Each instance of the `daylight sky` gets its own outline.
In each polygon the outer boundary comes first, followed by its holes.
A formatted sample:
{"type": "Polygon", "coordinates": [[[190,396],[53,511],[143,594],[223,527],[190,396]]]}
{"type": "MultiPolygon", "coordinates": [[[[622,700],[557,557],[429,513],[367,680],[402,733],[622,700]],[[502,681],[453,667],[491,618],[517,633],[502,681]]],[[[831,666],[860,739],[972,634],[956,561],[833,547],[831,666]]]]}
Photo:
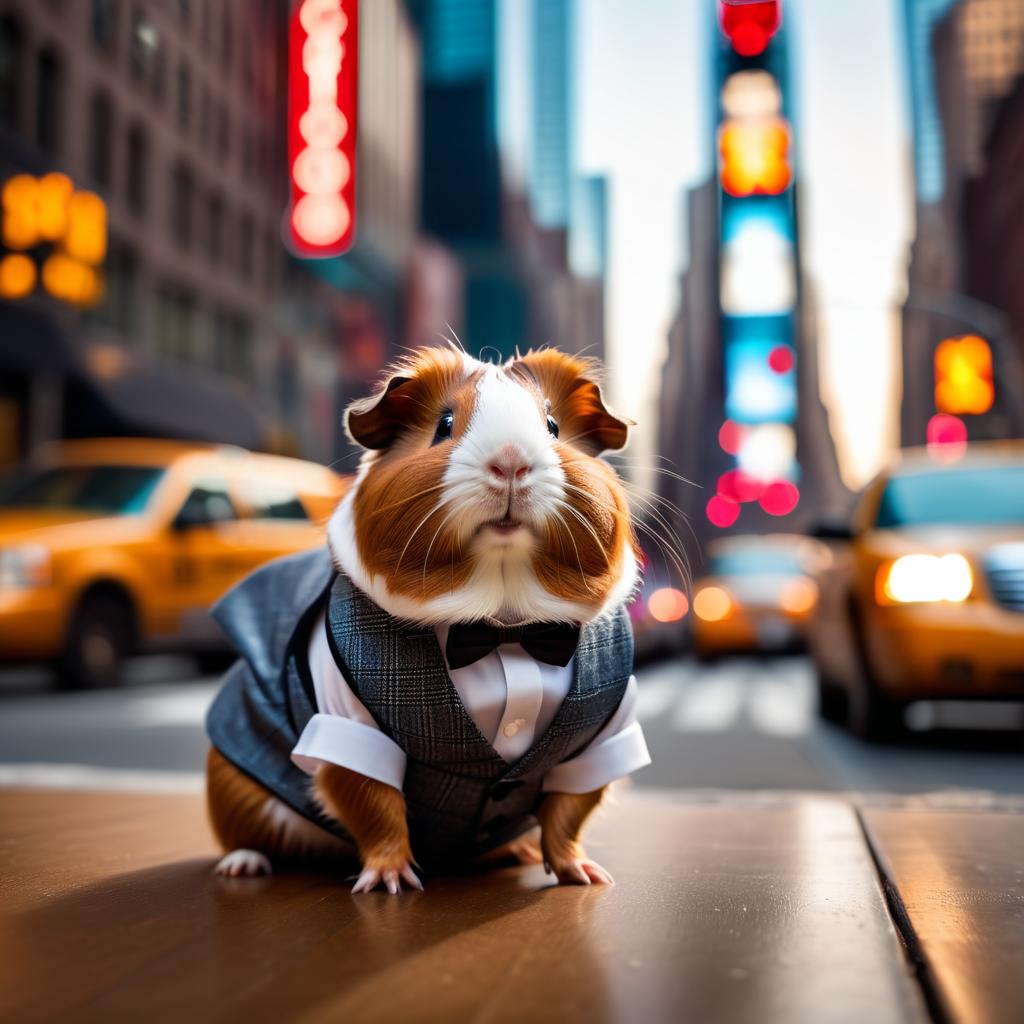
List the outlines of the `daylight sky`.
{"type": "MultiPolygon", "coordinates": [[[[859,0],[855,3],[790,0],[785,9],[791,32],[792,86],[798,90],[797,135],[803,257],[817,296],[823,395],[846,484],[857,487],[869,478],[896,442],[898,324],[893,310],[903,297],[912,212],[909,143],[899,0],[859,0]]],[[[652,405],[669,324],[678,299],[678,278],[687,261],[684,192],[711,174],[709,14],[714,0],[579,0],[577,11],[577,152],[581,172],[608,174],[611,187],[608,363],[613,402],[643,424],[634,448],[643,464],[653,451],[652,405]]]]}

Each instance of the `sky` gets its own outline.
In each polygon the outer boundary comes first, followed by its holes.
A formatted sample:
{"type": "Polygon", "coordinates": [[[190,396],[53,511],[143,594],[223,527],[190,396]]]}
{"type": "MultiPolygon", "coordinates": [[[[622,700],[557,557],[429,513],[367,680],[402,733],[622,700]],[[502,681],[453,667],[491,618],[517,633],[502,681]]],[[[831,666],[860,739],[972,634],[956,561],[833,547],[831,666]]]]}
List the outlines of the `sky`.
{"type": "MultiPolygon", "coordinates": [[[[903,297],[912,224],[912,185],[899,0],[859,0],[855,3],[789,0],[785,9],[791,35],[791,84],[799,91],[796,124],[802,255],[816,299],[822,392],[845,483],[855,488],[875,473],[897,442],[898,358],[898,306],[903,297]]],[[[608,174],[611,189],[608,318],[609,393],[615,406],[641,423],[633,447],[643,464],[654,452],[654,426],[650,413],[671,320],[678,301],[678,279],[687,262],[684,193],[711,174],[710,44],[712,0],[579,0],[577,11],[577,154],[581,172],[608,174]]]]}

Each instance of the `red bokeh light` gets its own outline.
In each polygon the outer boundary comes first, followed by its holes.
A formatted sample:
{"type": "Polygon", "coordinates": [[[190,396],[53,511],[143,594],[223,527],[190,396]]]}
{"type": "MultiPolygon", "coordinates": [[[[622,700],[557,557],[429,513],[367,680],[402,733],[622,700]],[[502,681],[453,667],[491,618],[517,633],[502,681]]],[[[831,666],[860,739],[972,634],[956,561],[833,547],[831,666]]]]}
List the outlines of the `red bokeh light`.
{"type": "Polygon", "coordinates": [[[732,469],[723,474],[718,480],[717,489],[717,494],[728,501],[736,503],[742,503],[756,501],[762,492],[763,484],[749,474],[740,469],[732,469]]]}
{"type": "Polygon", "coordinates": [[[935,461],[946,463],[957,461],[965,453],[967,446],[967,428],[963,420],[958,417],[943,413],[938,413],[929,420],[926,430],[926,441],[929,454],[935,461]]]}
{"type": "Polygon", "coordinates": [[[731,420],[726,420],[720,429],[718,437],[721,448],[727,453],[731,455],[737,455],[742,442],[744,431],[743,427],[731,420]]]}
{"type": "Polygon", "coordinates": [[[777,516],[787,515],[795,509],[799,501],[799,491],[795,484],[784,480],[778,480],[767,485],[761,494],[759,502],[763,510],[770,515],[777,516]]]}
{"type": "Polygon", "coordinates": [[[739,505],[716,494],[707,504],[706,510],[709,521],[715,526],[723,529],[732,526],[739,517],[740,510],[739,505]]]}
{"type": "Polygon", "coordinates": [[[771,350],[768,356],[768,364],[771,370],[776,373],[781,375],[789,372],[793,369],[795,362],[795,357],[793,349],[787,345],[778,345],[771,350]]]}
{"type": "Polygon", "coordinates": [[[781,0],[720,0],[720,23],[723,31],[729,39],[736,53],[746,57],[759,55],[765,50],[771,38],[779,28],[781,20],[781,0]]]}

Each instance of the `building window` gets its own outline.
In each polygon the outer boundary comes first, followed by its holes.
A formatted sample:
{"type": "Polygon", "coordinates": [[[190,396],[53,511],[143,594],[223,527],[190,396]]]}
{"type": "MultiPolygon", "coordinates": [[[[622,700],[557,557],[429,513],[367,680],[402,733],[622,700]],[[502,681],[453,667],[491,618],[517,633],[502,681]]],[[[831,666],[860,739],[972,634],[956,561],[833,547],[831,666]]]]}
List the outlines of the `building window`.
{"type": "Polygon", "coordinates": [[[224,72],[230,72],[233,58],[234,43],[232,31],[232,22],[229,9],[225,6],[222,19],[220,45],[220,56],[224,72]]]}
{"type": "Polygon", "coordinates": [[[194,320],[195,304],[192,295],[184,289],[168,283],[160,289],[156,306],[156,346],[159,357],[168,363],[187,364],[193,362],[195,357],[195,341],[194,320]]]}
{"type": "Polygon", "coordinates": [[[273,232],[267,231],[264,241],[263,285],[267,292],[272,292],[276,284],[277,277],[278,263],[280,256],[280,246],[278,240],[273,232]]]}
{"type": "Polygon", "coordinates": [[[221,196],[214,194],[209,197],[207,212],[207,254],[212,264],[218,264],[223,257],[224,249],[225,221],[225,211],[224,202],[221,196]]]}
{"type": "Polygon", "coordinates": [[[184,163],[177,163],[172,171],[171,179],[170,228],[171,234],[182,248],[187,248],[191,245],[192,237],[193,176],[191,171],[184,163]]]}
{"type": "Polygon", "coordinates": [[[191,110],[191,75],[187,63],[183,62],[179,64],[177,75],[177,115],[179,126],[186,132],[189,126],[191,110]]]}
{"type": "Polygon", "coordinates": [[[107,53],[113,53],[116,45],[117,27],[119,7],[119,0],[92,0],[91,13],[91,27],[93,40],[99,49],[107,53]]]}
{"type": "Polygon", "coordinates": [[[138,288],[138,261],[134,250],[115,239],[111,238],[104,266],[105,288],[103,302],[90,316],[91,320],[116,332],[125,339],[129,339],[135,330],[136,324],[135,319],[138,288]]]}
{"type": "Polygon", "coordinates": [[[0,125],[16,132],[20,126],[20,99],[19,94],[22,78],[23,34],[19,21],[9,16],[0,17],[0,125]]]}
{"type": "Polygon", "coordinates": [[[227,107],[223,104],[219,109],[218,113],[217,136],[217,148],[218,156],[222,159],[227,159],[230,152],[230,134],[231,130],[229,114],[227,107]]]}
{"type": "Polygon", "coordinates": [[[252,277],[254,266],[254,252],[256,243],[255,234],[255,226],[251,214],[246,213],[242,215],[239,228],[239,271],[244,278],[248,279],[252,277]]]}
{"type": "Polygon", "coordinates": [[[110,97],[105,92],[96,92],[93,97],[90,106],[89,149],[89,173],[96,184],[107,189],[112,182],[113,108],[110,97]]]}
{"type": "Polygon", "coordinates": [[[213,114],[213,103],[211,93],[208,85],[204,84],[202,88],[200,111],[199,131],[200,145],[202,149],[207,150],[211,143],[213,114]]]}
{"type": "Polygon", "coordinates": [[[246,126],[243,133],[242,169],[245,176],[251,179],[255,177],[257,169],[257,142],[254,129],[250,126],[246,126]]]}
{"type": "Polygon", "coordinates": [[[244,318],[219,310],[214,315],[213,357],[216,368],[234,380],[250,381],[252,377],[252,369],[250,355],[251,326],[244,318]]]}
{"type": "Polygon", "coordinates": [[[136,6],[133,10],[130,55],[130,64],[133,77],[145,86],[153,97],[159,100],[163,94],[163,84],[165,53],[163,43],[158,29],[149,18],[143,8],[136,6]]]}
{"type": "Polygon", "coordinates": [[[39,53],[38,62],[36,109],[36,141],[40,148],[51,155],[57,154],[60,143],[63,99],[63,71],[60,58],[53,51],[44,50],[39,53]]]}
{"type": "Polygon", "coordinates": [[[141,125],[134,125],[129,132],[127,140],[127,163],[126,167],[127,201],[132,212],[141,217],[145,214],[147,195],[148,167],[148,143],[145,131],[141,125]]]}

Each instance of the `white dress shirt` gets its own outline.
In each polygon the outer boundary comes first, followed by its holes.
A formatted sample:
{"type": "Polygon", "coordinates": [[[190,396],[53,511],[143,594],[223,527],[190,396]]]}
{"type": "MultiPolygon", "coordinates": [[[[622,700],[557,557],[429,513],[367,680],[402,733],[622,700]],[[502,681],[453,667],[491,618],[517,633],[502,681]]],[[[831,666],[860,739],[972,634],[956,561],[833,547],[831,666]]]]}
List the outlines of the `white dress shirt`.
{"type": "MultiPolygon", "coordinates": [[[[468,714],[499,755],[511,765],[521,758],[545,732],[569,691],[573,677],[573,661],[563,668],[536,661],[517,644],[505,644],[473,664],[448,672],[468,714]]],[[[313,626],[308,648],[308,658],[318,711],[309,721],[292,752],[292,761],[310,775],[322,761],[342,766],[402,790],[407,756],[401,748],[381,731],[343,677],[334,660],[326,637],[325,619],[322,613],[313,626]]],[[[636,718],[636,679],[631,676],[618,710],[582,752],[549,770],[543,781],[543,790],[576,793],[590,792],[651,763],[641,725],[636,718]]],[[[446,648],[448,626],[440,626],[435,630],[442,653],[446,648]]]]}

